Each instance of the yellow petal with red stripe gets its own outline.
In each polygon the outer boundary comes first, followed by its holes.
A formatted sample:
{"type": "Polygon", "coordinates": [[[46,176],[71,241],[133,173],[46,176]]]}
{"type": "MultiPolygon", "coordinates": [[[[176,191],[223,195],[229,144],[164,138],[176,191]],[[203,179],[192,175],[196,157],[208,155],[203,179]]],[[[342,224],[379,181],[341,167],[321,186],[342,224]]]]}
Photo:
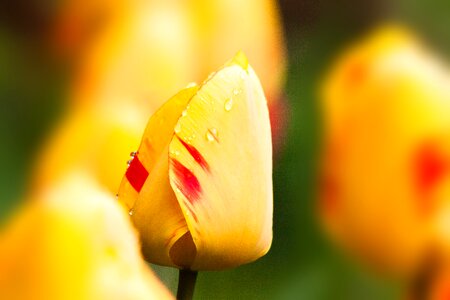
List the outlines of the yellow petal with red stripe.
{"type": "Polygon", "coordinates": [[[124,178],[118,198],[127,204],[143,241],[144,254],[150,262],[200,270],[214,270],[232,267],[255,260],[267,252],[272,241],[272,149],[269,118],[266,100],[258,79],[243,53],[239,53],[234,59],[208,78],[199,89],[185,90],[167,102],[151,119],[144,135],[143,141],[124,178]],[[156,149],[157,155],[152,159],[146,157],[152,148],[156,149]],[[164,124],[157,126],[159,120],[165,120],[164,124]],[[167,184],[170,178],[171,190],[167,184]],[[152,142],[147,145],[150,138],[152,142]]]}
{"type": "Polygon", "coordinates": [[[170,145],[170,177],[171,183],[184,214],[196,249],[196,256],[191,265],[191,269],[220,269],[235,266],[255,260],[266,253],[270,247],[272,236],[272,188],[271,167],[272,151],[269,119],[266,101],[258,79],[243,54],[239,53],[234,60],[207,80],[191,100],[185,112],[175,127],[175,135],[170,145]]]}
{"type": "Polygon", "coordinates": [[[160,108],[151,118],[146,129],[140,146],[132,160],[120,187],[119,194],[119,200],[125,204],[130,211],[130,215],[136,227],[141,234],[144,253],[147,259],[152,262],[165,265],[175,266],[169,252],[175,242],[188,231],[187,226],[174,194],[169,184],[168,167],[168,146],[173,135],[173,129],[180,116],[191,98],[197,90],[196,86],[181,91],[160,108]]]}

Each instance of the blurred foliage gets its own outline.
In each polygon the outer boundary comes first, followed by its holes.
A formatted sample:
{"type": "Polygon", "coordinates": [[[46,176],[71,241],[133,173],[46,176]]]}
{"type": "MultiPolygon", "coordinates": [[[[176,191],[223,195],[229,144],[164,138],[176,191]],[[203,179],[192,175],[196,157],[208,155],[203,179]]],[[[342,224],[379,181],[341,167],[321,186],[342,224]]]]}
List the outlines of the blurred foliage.
{"type": "MultiPolygon", "coordinates": [[[[272,248],[268,255],[254,263],[225,272],[203,272],[199,276],[195,299],[395,299],[400,297],[401,283],[381,279],[357,266],[356,262],[349,261],[324,238],[315,218],[315,164],[318,142],[318,119],[315,98],[316,86],[326,68],[339,50],[348,42],[381,20],[400,20],[406,22],[427,38],[434,47],[446,57],[450,58],[450,4],[447,0],[417,1],[400,0],[390,4],[386,1],[367,1],[345,0],[337,3],[309,0],[300,1],[280,0],[288,44],[289,69],[285,95],[290,104],[290,125],[283,154],[276,163],[274,173],[275,210],[274,221],[274,239],[272,248]]],[[[15,30],[14,23],[4,16],[0,22],[0,165],[0,219],[2,223],[23,197],[27,181],[27,175],[36,152],[49,129],[54,125],[65,104],[62,100],[67,82],[67,71],[50,58],[24,34],[15,30]]],[[[156,271],[170,288],[175,289],[177,276],[175,270],[156,266],[156,271]]]]}

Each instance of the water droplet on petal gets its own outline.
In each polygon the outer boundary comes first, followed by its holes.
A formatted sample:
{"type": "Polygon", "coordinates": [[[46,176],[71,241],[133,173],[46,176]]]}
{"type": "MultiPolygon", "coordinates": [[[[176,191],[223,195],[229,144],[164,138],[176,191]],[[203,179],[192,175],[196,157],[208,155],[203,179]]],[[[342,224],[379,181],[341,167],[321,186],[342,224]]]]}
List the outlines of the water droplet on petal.
{"type": "Polygon", "coordinates": [[[189,82],[191,83],[187,84],[186,88],[191,88],[197,86],[197,83],[195,82],[189,82]]]}
{"type": "Polygon", "coordinates": [[[187,110],[183,110],[182,114],[181,114],[183,117],[187,115],[187,110]]]}
{"type": "Polygon", "coordinates": [[[133,160],[134,159],[131,159],[127,161],[127,165],[129,166],[133,160]]]}
{"type": "Polygon", "coordinates": [[[235,96],[239,94],[240,92],[240,90],[239,89],[235,89],[234,88],[233,93],[235,96]]]}
{"type": "Polygon", "coordinates": [[[233,104],[233,100],[234,99],[230,98],[226,100],[225,103],[224,107],[226,111],[230,111],[232,108],[233,104]]]}
{"type": "Polygon", "coordinates": [[[131,157],[135,157],[137,153],[138,152],[134,151],[130,153],[130,155],[131,157]]]}
{"type": "Polygon", "coordinates": [[[174,129],[175,133],[180,133],[181,131],[181,123],[178,122],[175,127],[174,129]]]}
{"type": "Polygon", "coordinates": [[[206,133],[205,138],[206,136],[207,141],[212,142],[216,140],[217,140],[218,134],[217,129],[215,128],[210,128],[206,133]]]}
{"type": "Polygon", "coordinates": [[[134,213],[134,212],[133,208],[131,208],[128,213],[131,217],[134,213]]]}
{"type": "Polygon", "coordinates": [[[180,152],[177,150],[172,150],[170,151],[171,155],[175,156],[179,156],[180,152]]]}

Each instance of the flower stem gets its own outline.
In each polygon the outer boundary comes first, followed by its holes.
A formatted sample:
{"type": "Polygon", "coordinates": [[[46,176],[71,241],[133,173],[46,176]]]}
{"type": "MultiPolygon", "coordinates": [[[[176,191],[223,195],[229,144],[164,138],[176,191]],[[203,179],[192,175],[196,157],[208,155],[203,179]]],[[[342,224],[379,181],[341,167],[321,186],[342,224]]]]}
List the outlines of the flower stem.
{"type": "Polygon", "coordinates": [[[193,298],[194,291],[198,272],[196,271],[189,270],[185,269],[180,269],[179,273],[179,277],[177,295],[177,300],[192,300],[193,298]]]}

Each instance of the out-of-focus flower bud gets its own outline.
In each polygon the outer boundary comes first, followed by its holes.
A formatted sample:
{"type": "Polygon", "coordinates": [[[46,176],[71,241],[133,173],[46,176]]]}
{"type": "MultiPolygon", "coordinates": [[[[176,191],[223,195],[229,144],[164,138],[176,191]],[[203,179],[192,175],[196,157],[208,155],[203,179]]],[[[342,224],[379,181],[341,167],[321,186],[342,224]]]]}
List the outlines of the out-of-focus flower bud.
{"type": "Polygon", "coordinates": [[[166,99],[195,78],[198,67],[194,58],[196,44],[195,39],[196,34],[193,29],[191,21],[187,12],[187,3],[183,1],[142,1],[125,3],[123,12],[119,13],[108,23],[100,34],[86,47],[71,97],[74,103],[100,103],[106,105],[117,104],[138,106],[146,112],[154,112],[166,99]]]}
{"type": "Polygon", "coordinates": [[[398,27],[384,27],[348,50],[332,69],[323,87],[324,151],[323,155],[320,211],[323,222],[335,238],[352,251],[383,271],[398,274],[411,273],[433,251],[438,251],[450,237],[449,222],[450,184],[450,76],[443,64],[430,55],[410,33],[398,27]]]}
{"type": "Polygon", "coordinates": [[[35,191],[49,186],[60,178],[76,169],[82,168],[91,172],[102,186],[108,189],[112,194],[116,194],[127,165],[124,159],[129,153],[139,145],[140,138],[148,116],[133,106],[116,106],[112,105],[101,109],[97,107],[82,107],[72,112],[64,119],[63,123],[52,136],[39,157],[33,184],[35,191]]]}
{"type": "Polygon", "coordinates": [[[212,69],[216,69],[227,59],[242,49],[253,63],[256,71],[260,76],[267,96],[272,123],[275,147],[282,142],[286,125],[287,107],[283,92],[286,58],[283,34],[275,1],[271,0],[217,0],[213,1],[199,0],[177,1],[101,1],[93,4],[88,1],[78,1],[66,0],[57,27],[58,37],[56,41],[63,48],[81,48],[79,56],[80,65],[71,97],[73,103],[102,103],[106,105],[113,103],[119,103],[138,106],[147,112],[153,112],[168,98],[190,81],[201,81],[212,69]]]}
{"type": "Polygon", "coordinates": [[[42,193],[17,216],[1,235],[0,240],[0,299],[51,299],[173,299],[171,295],[146,266],[140,254],[137,239],[125,212],[109,194],[102,191],[88,175],[83,173],[74,173],[58,183],[53,188],[42,193]]]}
{"type": "Polygon", "coordinates": [[[181,91],[162,106],[149,121],[140,146],[133,158],[121,184],[119,198],[129,209],[129,213],[142,238],[144,257],[153,263],[195,270],[216,270],[233,267],[256,260],[268,251],[272,238],[272,151],[269,116],[264,93],[257,77],[242,53],[238,53],[234,59],[207,79],[201,86],[189,87],[181,91]]]}

